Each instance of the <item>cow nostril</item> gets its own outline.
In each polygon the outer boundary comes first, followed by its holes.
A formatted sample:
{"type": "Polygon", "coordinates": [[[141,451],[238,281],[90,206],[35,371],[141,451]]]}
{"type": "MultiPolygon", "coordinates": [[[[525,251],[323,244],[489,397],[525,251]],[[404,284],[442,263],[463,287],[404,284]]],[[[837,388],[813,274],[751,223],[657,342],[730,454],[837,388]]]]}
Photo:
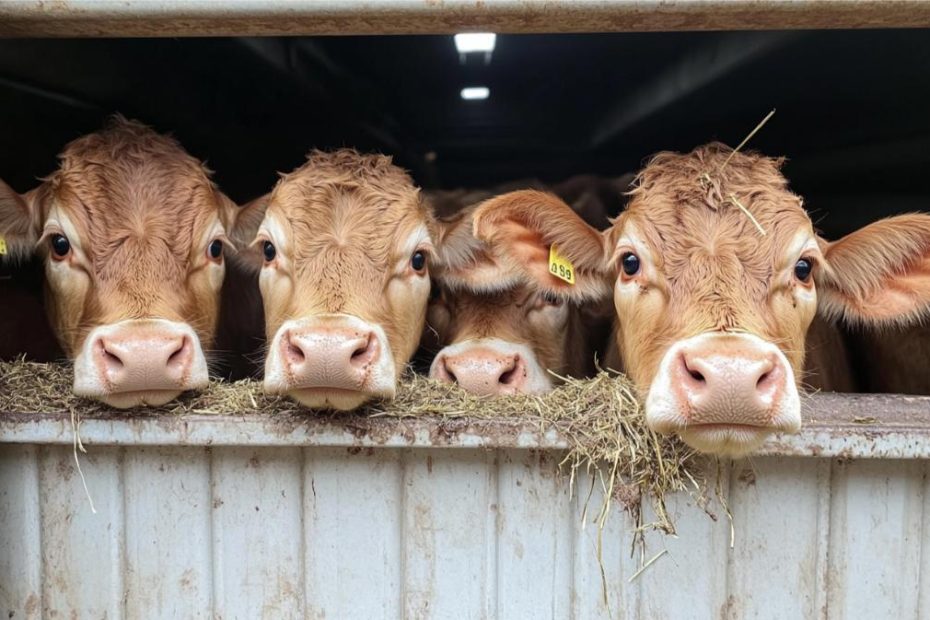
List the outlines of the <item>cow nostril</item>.
{"type": "Polygon", "coordinates": [[[519,379],[519,375],[524,369],[520,356],[516,355],[512,360],[512,364],[510,368],[503,372],[499,377],[498,382],[503,385],[510,385],[519,379]]]}
{"type": "Polygon", "coordinates": [[[108,351],[104,347],[103,352],[104,359],[107,365],[118,369],[123,367],[124,365],[121,359],[116,355],[108,351]]]}
{"type": "Polygon", "coordinates": [[[508,385],[512,383],[516,377],[517,369],[513,367],[513,369],[506,371],[500,375],[499,379],[499,383],[504,385],[508,385]]]}
{"type": "Polygon", "coordinates": [[[180,346],[173,352],[172,352],[167,361],[167,365],[172,365],[182,363],[186,351],[188,342],[185,336],[181,341],[180,346]]]}
{"type": "Polygon", "coordinates": [[[302,349],[296,346],[292,343],[288,341],[287,349],[287,353],[288,359],[292,362],[296,363],[300,363],[305,361],[306,357],[302,349]]]}
{"type": "Polygon", "coordinates": [[[681,367],[694,382],[701,385],[706,384],[707,381],[705,375],[698,370],[694,361],[689,362],[688,356],[686,354],[682,354],[679,358],[681,367]]]}
{"type": "Polygon", "coordinates": [[[766,372],[761,375],[757,381],[756,388],[759,389],[764,387],[771,377],[772,373],[770,372],[766,372]]]}
{"type": "Polygon", "coordinates": [[[351,361],[358,361],[358,359],[366,355],[369,351],[371,347],[371,335],[369,335],[365,342],[354,350],[351,356],[351,361]]]}
{"type": "Polygon", "coordinates": [[[374,340],[375,337],[373,333],[369,333],[362,344],[355,348],[350,357],[350,363],[358,367],[364,366],[372,362],[377,354],[376,343],[374,340]]]}
{"type": "Polygon", "coordinates": [[[97,341],[97,347],[104,362],[107,367],[113,370],[117,370],[123,368],[124,364],[121,358],[109,350],[106,343],[101,339],[97,341]]]}

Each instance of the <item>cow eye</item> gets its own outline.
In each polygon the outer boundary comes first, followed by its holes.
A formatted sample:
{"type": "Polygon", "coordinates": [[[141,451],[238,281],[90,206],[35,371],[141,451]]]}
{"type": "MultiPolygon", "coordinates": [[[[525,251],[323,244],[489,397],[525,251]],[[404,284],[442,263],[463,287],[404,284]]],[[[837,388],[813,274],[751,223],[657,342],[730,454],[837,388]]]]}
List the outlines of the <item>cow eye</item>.
{"type": "Polygon", "coordinates": [[[69,240],[64,235],[58,234],[53,234],[50,239],[50,246],[56,258],[64,258],[71,252],[71,246],[69,240]]]}
{"type": "Polygon", "coordinates": [[[276,248],[271,242],[267,240],[263,242],[263,255],[266,262],[270,262],[274,260],[276,256],[276,248]]]}
{"type": "Polygon", "coordinates": [[[806,258],[800,258],[795,265],[794,272],[797,279],[802,282],[806,282],[809,280],[812,270],[813,265],[811,260],[806,258]]]}
{"type": "Polygon", "coordinates": [[[411,266],[415,271],[420,272],[426,267],[427,259],[425,252],[418,250],[412,255],[411,260],[411,266]]]}
{"type": "Polygon", "coordinates": [[[548,305],[555,306],[560,306],[562,302],[561,298],[556,295],[548,291],[543,294],[543,299],[548,305]]]}
{"type": "Polygon", "coordinates": [[[623,272],[628,276],[634,276],[639,272],[641,267],[640,260],[633,252],[626,252],[621,258],[623,272]]]}
{"type": "Polygon", "coordinates": [[[209,256],[213,259],[217,259],[221,258],[223,250],[223,245],[222,240],[216,239],[209,244],[208,250],[209,256]]]}

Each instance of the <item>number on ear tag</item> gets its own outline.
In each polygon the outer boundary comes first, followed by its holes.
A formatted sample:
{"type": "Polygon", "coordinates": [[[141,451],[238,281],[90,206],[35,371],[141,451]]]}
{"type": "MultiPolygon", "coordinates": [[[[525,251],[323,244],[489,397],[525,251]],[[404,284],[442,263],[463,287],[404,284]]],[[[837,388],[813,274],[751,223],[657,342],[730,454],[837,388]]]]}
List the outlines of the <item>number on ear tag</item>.
{"type": "Polygon", "coordinates": [[[6,240],[3,236],[0,236],[0,256],[5,255],[9,252],[8,251],[6,240]]]}
{"type": "Polygon", "coordinates": [[[552,275],[572,285],[575,285],[575,276],[573,264],[565,257],[559,253],[555,244],[550,245],[549,264],[549,270],[552,275]]]}

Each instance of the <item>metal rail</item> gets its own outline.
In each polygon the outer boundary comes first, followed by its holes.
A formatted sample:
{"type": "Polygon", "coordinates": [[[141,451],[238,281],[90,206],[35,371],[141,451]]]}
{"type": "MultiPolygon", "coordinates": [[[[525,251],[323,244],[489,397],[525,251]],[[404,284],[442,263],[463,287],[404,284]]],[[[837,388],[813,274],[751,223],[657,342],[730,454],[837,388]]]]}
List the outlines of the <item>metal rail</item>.
{"type": "Polygon", "coordinates": [[[71,0],[0,0],[0,37],[92,37],[115,36],[143,37],[335,34],[418,34],[489,30],[502,33],[800,29],[827,28],[901,28],[930,26],[930,3],[923,0],[515,0],[71,0]]]}
{"type": "MultiPolygon", "coordinates": [[[[85,444],[112,445],[151,445],[320,446],[356,448],[424,448],[428,447],[475,448],[566,449],[569,444],[556,428],[544,429],[512,419],[371,418],[358,415],[269,414],[227,415],[152,415],[118,412],[80,420],[80,437],[85,444]]],[[[824,457],[930,459],[930,397],[887,395],[850,395],[822,394],[809,397],[805,405],[803,430],[795,435],[775,435],[756,454],[824,457]]],[[[70,415],[58,414],[0,413],[0,443],[72,444],[73,438],[70,415]]]]}

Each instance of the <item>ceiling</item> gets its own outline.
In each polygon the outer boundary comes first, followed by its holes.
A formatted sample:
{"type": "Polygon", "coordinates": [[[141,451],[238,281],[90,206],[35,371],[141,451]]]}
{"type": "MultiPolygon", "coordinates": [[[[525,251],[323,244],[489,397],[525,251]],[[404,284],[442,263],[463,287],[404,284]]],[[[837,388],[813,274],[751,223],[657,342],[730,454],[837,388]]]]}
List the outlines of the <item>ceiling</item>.
{"type": "Polygon", "coordinates": [[[828,233],[839,234],[885,213],[928,208],[930,160],[930,30],[530,35],[500,35],[489,63],[481,53],[460,59],[449,36],[163,39],[0,40],[0,112],[5,120],[0,137],[0,176],[22,192],[55,167],[55,155],[66,141],[98,128],[109,114],[119,112],[175,134],[192,153],[208,161],[222,189],[241,202],[269,190],[278,172],[295,168],[309,149],[348,146],[390,153],[426,187],[479,187],[529,177],[555,182],[574,174],[591,172],[614,176],[636,169],[649,154],[664,149],[683,150],[716,138],[735,146],[773,107],[778,112],[750,143],[752,148],[788,157],[787,174],[828,233]],[[474,84],[491,88],[486,101],[462,101],[459,90],[474,84]]]}

